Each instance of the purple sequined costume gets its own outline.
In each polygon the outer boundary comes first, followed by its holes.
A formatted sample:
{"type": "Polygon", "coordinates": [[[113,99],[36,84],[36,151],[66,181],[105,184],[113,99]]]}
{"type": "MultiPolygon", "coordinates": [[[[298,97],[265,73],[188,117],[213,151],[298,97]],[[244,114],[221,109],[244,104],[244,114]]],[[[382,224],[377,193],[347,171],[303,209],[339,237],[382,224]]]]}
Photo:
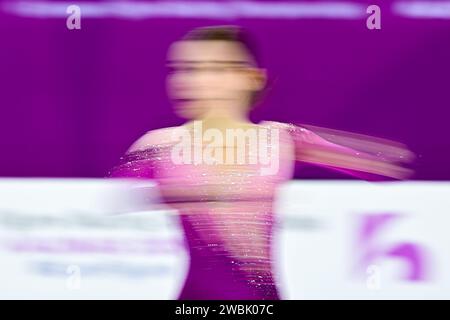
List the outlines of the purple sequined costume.
{"type": "Polygon", "coordinates": [[[279,168],[275,174],[261,175],[261,164],[249,164],[244,166],[210,165],[175,165],[169,156],[174,143],[160,142],[126,154],[121,158],[121,162],[111,173],[111,177],[129,177],[154,179],[158,182],[165,202],[178,209],[191,259],[188,275],[178,299],[236,299],[275,300],[280,298],[273,270],[272,237],[275,218],[273,211],[273,202],[277,186],[292,176],[296,149],[305,148],[309,145],[319,145],[326,149],[344,149],[325,140],[305,129],[274,122],[267,122],[263,125],[269,129],[280,129],[279,142],[279,168]]]}

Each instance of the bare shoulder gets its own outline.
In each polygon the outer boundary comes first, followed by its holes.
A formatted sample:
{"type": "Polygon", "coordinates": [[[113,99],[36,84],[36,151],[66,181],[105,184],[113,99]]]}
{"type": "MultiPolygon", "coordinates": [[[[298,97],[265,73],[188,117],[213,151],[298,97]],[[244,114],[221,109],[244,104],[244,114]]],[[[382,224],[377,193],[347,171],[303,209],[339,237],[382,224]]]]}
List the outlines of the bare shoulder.
{"type": "Polygon", "coordinates": [[[133,143],[130,147],[127,152],[131,152],[144,150],[149,148],[153,146],[169,144],[173,141],[173,133],[180,127],[168,127],[166,128],[162,128],[149,131],[143,135],[133,143]]]}

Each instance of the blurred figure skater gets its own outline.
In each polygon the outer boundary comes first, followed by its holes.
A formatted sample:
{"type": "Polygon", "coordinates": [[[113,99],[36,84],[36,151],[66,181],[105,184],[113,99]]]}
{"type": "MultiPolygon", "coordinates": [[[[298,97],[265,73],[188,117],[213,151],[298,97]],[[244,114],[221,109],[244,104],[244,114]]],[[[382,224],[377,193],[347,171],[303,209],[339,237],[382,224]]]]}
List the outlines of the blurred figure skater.
{"type": "Polygon", "coordinates": [[[188,120],[183,126],[151,130],[134,143],[111,172],[110,177],[131,177],[157,180],[164,201],[178,210],[191,258],[189,272],[178,299],[281,299],[273,271],[272,234],[275,218],[273,212],[274,195],[279,185],[292,177],[294,161],[303,161],[337,169],[362,178],[368,174],[399,179],[407,177],[409,173],[401,164],[410,160],[412,154],[399,144],[374,142],[355,136],[338,139],[365,142],[358,145],[373,146],[362,151],[333,142],[302,126],[273,122],[252,123],[248,117],[251,108],[266,84],[266,72],[258,66],[257,58],[243,31],[236,26],[216,26],[195,29],[170,47],[167,63],[171,70],[167,83],[169,95],[173,99],[176,112],[188,120]]]}

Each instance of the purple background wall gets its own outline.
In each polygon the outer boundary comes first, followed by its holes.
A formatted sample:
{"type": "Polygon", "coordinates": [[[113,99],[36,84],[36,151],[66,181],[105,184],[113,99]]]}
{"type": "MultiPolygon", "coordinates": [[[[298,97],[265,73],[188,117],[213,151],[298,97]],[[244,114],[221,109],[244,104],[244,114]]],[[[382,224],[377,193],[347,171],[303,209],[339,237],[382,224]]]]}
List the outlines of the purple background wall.
{"type": "MultiPolygon", "coordinates": [[[[248,28],[258,42],[261,56],[272,80],[272,87],[264,103],[255,112],[252,118],[305,123],[389,138],[406,143],[419,156],[414,166],[416,170],[415,179],[450,179],[450,143],[448,131],[450,116],[450,19],[413,19],[394,15],[390,10],[390,2],[377,2],[382,8],[382,30],[367,30],[365,20],[293,19],[289,20],[257,19],[212,20],[160,18],[152,19],[87,18],[82,20],[82,30],[69,31],[66,27],[65,18],[43,18],[21,17],[0,10],[0,176],[102,177],[132,142],[147,130],[182,123],[172,112],[165,91],[165,57],[168,46],[190,29],[199,26],[217,24],[238,24],[248,28]]],[[[308,167],[297,171],[296,177],[340,178],[339,174],[308,167]]]]}

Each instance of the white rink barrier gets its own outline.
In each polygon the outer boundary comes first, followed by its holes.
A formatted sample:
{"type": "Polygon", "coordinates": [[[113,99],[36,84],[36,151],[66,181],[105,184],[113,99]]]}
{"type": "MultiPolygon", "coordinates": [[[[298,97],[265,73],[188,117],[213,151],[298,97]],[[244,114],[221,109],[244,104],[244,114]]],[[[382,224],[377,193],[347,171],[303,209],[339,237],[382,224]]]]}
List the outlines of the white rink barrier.
{"type": "MultiPolygon", "coordinates": [[[[110,179],[0,179],[0,298],[5,299],[175,299],[186,276],[189,258],[183,243],[183,235],[175,211],[154,205],[149,207],[148,202],[155,203],[158,195],[155,183],[110,179]]],[[[274,241],[275,270],[283,299],[450,299],[450,182],[393,182],[371,183],[363,181],[291,181],[280,189],[275,209],[278,220],[274,241]]]]}

